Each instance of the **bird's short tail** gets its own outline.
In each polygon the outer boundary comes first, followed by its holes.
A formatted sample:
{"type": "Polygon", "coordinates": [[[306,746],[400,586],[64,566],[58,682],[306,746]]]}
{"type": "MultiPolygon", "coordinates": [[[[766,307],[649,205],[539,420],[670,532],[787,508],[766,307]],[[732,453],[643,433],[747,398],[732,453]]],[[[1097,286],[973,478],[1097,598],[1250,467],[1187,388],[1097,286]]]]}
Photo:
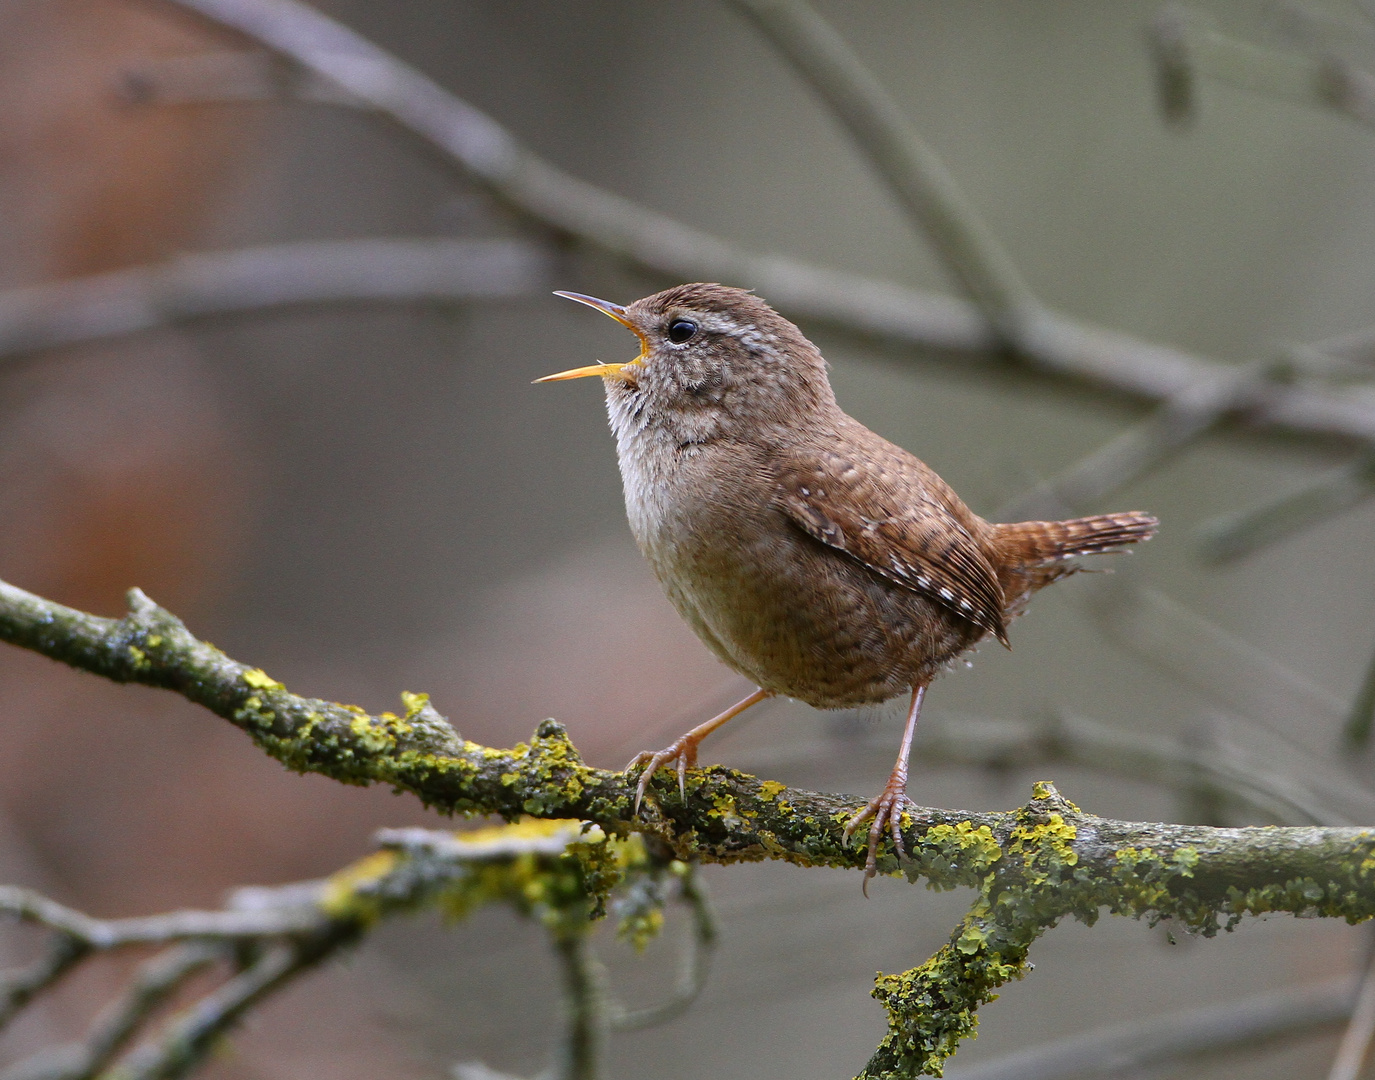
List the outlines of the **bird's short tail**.
{"type": "Polygon", "coordinates": [[[997,540],[1009,561],[1027,566],[1056,562],[1071,557],[1108,551],[1149,539],[1154,533],[1159,523],[1153,515],[1137,512],[1126,512],[1061,521],[1035,521],[995,525],[997,540]]]}
{"type": "Polygon", "coordinates": [[[1036,521],[994,525],[995,537],[1004,555],[998,567],[999,583],[1004,593],[1009,618],[1021,612],[1030,596],[1040,589],[1083,568],[1067,561],[1073,557],[1111,551],[1149,539],[1159,524],[1149,513],[1127,512],[1062,521],[1036,521]]]}

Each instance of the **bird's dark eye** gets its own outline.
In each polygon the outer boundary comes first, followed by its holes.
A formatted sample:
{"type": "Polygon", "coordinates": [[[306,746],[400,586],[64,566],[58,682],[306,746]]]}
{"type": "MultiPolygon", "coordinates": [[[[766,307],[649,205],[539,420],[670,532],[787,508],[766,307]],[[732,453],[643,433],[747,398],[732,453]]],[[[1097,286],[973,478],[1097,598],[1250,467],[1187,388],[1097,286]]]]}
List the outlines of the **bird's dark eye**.
{"type": "Polygon", "coordinates": [[[698,327],[695,322],[683,319],[677,319],[670,323],[667,331],[667,335],[670,341],[675,344],[681,344],[689,340],[697,331],[698,327]]]}

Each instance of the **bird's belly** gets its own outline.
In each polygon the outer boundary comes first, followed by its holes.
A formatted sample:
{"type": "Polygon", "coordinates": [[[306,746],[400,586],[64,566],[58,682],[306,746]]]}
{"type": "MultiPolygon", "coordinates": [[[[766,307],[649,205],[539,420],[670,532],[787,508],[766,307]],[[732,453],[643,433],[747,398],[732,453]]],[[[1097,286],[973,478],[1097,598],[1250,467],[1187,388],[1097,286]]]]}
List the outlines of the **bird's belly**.
{"type": "Polygon", "coordinates": [[[724,662],[763,688],[823,708],[837,708],[884,701],[925,682],[982,635],[915,593],[894,586],[802,533],[782,516],[759,524],[735,519],[716,522],[709,531],[694,530],[703,542],[677,535],[671,543],[641,545],[673,604],[698,635],[724,662]]]}

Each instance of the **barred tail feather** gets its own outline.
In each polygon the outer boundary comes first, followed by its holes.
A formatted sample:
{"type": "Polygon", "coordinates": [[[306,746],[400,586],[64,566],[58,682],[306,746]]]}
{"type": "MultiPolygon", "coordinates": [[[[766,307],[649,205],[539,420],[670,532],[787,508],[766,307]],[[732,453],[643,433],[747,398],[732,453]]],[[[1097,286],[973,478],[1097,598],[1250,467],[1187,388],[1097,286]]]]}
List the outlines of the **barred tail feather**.
{"type": "Polygon", "coordinates": [[[995,541],[1001,548],[1003,557],[998,570],[999,583],[1006,599],[1008,617],[1020,614],[1033,592],[1082,569],[1079,565],[1065,561],[1077,556],[1108,552],[1149,539],[1159,524],[1149,513],[1129,512],[1054,522],[1025,522],[994,525],[995,541]]]}
{"type": "Polygon", "coordinates": [[[997,541],[1011,561],[1027,564],[1049,563],[1076,556],[1105,552],[1149,539],[1154,533],[1159,523],[1153,515],[1137,512],[1126,512],[1053,522],[1025,522],[996,525],[997,541]]]}

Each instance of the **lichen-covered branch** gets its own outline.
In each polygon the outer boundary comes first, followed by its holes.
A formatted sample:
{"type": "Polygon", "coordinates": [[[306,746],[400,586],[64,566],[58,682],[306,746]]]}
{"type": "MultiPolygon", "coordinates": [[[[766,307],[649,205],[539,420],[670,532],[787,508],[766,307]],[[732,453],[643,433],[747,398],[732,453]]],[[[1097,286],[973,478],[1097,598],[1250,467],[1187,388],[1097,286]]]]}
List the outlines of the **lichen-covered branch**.
{"type": "MultiPolygon", "coordinates": [[[[529,743],[504,751],[464,741],[420,694],[405,694],[405,713],[373,716],[356,707],[296,696],[261,670],[230,659],[135,590],[127,617],[103,620],[0,583],[0,638],[110,679],[171,689],[234,723],[283,764],[353,783],[383,782],[413,792],[428,804],[452,812],[585,821],[618,838],[643,831],[678,859],[720,862],[778,859],[801,865],[861,867],[865,853],[849,849],[840,831],[861,800],[793,789],[719,767],[691,772],[683,799],[672,782],[657,781],[641,818],[632,813],[634,784],[623,774],[585,766],[561,725],[546,720],[529,743]]],[[[1027,951],[1037,937],[1067,915],[1092,923],[1101,911],[1150,919],[1171,918],[1208,936],[1250,914],[1281,912],[1361,920],[1375,916],[1375,829],[1306,827],[1229,829],[1115,821],[1085,814],[1042,783],[1027,806],[1008,813],[966,813],[919,807],[902,820],[911,860],[902,868],[886,843],[879,867],[940,888],[973,887],[979,897],[949,943],[923,966],[900,975],[880,977],[875,993],[889,1011],[890,1030],[864,1076],[915,1076],[936,1071],[976,1024],[976,1010],[1003,983],[1024,973],[1027,951]]],[[[414,903],[404,861],[384,852],[375,889],[361,891],[350,880],[342,901],[321,900],[322,909],[362,926],[397,903],[414,903]]],[[[326,943],[297,935],[291,965],[280,952],[267,952],[224,993],[223,1012],[241,1009],[299,964],[315,963],[326,943]]],[[[70,938],[70,918],[54,910],[48,916],[70,938]]]]}
{"type": "Polygon", "coordinates": [[[353,944],[383,918],[431,906],[455,918],[493,901],[508,904],[545,926],[566,962],[568,1023],[556,1073],[560,1080],[596,1080],[601,1040],[609,1028],[600,989],[599,966],[587,940],[593,920],[617,889],[613,911],[622,936],[641,946],[662,925],[662,910],[675,885],[690,905],[699,894],[689,866],[650,854],[637,836],[620,841],[580,821],[533,821],[457,835],[418,829],[390,830],[378,835],[384,849],[323,880],[275,888],[238,890],[224,912],[177,912],[134,920],[99,921],[26,890],[5,889],[0,910],[51,929],[56,941],[79,942],[85,950],[78,959],[103,951],[151,943],[175,943],[143,964],[80,1041],[44,1049],[0,1072],[2,1080],[160,1080],[182,1076],[204,1059],[212,1044],[258,1001],[353,944]],[[124,1055],[126,1046],[196,973],[210,967],[229,967],[229,972],[204,996],[184,1007],[156,1033],[124,1055]]]}
{"type": "MultiPolygon", "coordinates": [[[[1004,983],[1025,974],[1028,949],[1039,935],[1067,916],[1092,925],[1102,911],[1152,919],[1170,918],[1206,936],[1234,927],[1243,915],[1282,910],[1358,921],[1369,916],[1359,913],[1375,861],[1365,854],[1350,865],[1347,881],[1321,880],[1301,871],[1295,878],[1258,885],[1250,873],[1274,859],[1284,861],[1321,829],[1232,830],[1197,828],[1198,838],[1213,836],[1213,844],[1205,847],[1160,845],[1156,837],[1181,827],[1148,825],[1127,828],[1083,815],[1049,784],[1038,784],[1031,803],[1013,816],[1017,822],[1004,837],[969,826],[927,832],[928,844],[937,832],[954,845],[965,870],[983,871],[978,900],[945,946],[925,964],[901,975],[880,977],[874,993],[889,1011],[889,1033],[862,1075],[869,1078],[940,1074],[944,1061],[977,1026],[976,1010],[1004,983]],[[1265,851],[1237,859],[1215,844],[1224,836],[1269,832],[1265,851]]],[[[943,883],[939,873],[930,876],[934,885],[943,883]]],[[[1375,832],[1361,830],[1360,835],[1375,839],[1375,832]]]]}
{"type": "MultiPolygon", "coordinates": [[[[632,813],[634,783],[624,774],[585,766],[561,725],[544,721],[529,744],[498,750],[463,740],[420,694],[404,694],[405,712],[370,715],[358,707],[297,696],[259,669],[234,660],[191,634],[179,620],[134,589],[129,614],[118,620],[89,615],[0,582],[0,639],[107,678],[173,690],[240,727],[265,751],[292,769],[320,773],[351,784],[386,783],[412,792],[429,805],[448,812],[581,819],[621,836],[633,829],[656,835],[680,856],[718,863],[773,858],[804,865],[863,866],[864,854],[841,842],[841,822],[861,804],[857,797],[800,791],[717,767],[692,772],[684,802],[670,779],[656,778],[652,798],[639,818],[632,813]]],[[[1093,820],[1095,837],[1112,836],[1170,851],[1185,847],[1214,852],[1208,865],[1248,866],[1257,886],[1321,869],[1324,859],[1336,859],[1332,871],[1350,872],[1347,858],[1374,836],[1361,829],[1215,829],[1093,820]]],[[[907,831],[918,851],[952,827],[985,828],[1002,843],[1019,827],[1017,813],[967,814],[924,808],[913,815],[907,831]]],[[[1079,853],[1108,875],[1118,867],[1110,852],[1092,845],[1079,853]]],[[[979,886],[983,876],[967,868],[942,875],[942,884],[979,886]]],[[[1227,903],[1226,888],[1198,896],[1203,905],[1227,903]]]]}

